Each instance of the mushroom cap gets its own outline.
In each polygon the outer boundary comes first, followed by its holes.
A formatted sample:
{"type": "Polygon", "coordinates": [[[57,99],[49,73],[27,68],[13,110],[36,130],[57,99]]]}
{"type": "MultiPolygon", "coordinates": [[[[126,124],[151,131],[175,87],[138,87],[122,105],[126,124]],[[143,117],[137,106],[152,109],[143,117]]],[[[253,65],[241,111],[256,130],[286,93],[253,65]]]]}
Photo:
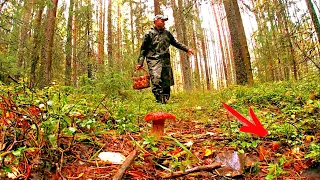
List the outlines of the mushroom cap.
{"type": "Polygon", "coordinates": [[[173,114],[165,112],[160,111],[158,112],[150,113],[145,116],[144,119],[146,121],[153,121],[162,120],[166,119],[175,120],[176,117],[173,114]]]}

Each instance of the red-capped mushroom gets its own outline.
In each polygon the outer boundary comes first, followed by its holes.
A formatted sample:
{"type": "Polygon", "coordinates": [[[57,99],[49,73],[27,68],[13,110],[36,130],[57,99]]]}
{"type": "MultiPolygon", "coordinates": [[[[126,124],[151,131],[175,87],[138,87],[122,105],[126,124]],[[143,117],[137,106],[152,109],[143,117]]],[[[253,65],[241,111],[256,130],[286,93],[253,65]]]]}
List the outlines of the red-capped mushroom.
{"type": "Polygon", "coordinates": [[[175,116],[173,114],[165,112],[161,112],[161,111],[159,112],[151,113],[147,114],[144,118],[145,121],[152,121],[152,125],[151,134],[156,136],[159,137],[163,136],[164,134],[164,123],[166,119],[175,120],[175,116]]]}

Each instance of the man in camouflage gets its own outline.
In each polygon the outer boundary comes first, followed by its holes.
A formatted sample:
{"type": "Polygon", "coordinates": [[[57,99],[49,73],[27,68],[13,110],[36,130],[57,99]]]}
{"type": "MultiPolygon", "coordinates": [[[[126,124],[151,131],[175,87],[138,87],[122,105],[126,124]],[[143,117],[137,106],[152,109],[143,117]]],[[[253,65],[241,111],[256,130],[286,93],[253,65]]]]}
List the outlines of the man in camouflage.
{"type": "Polygon", "coordinates": [[[138,60],[138,66],[137,64],[136,69],[142,68],[145,57],[146,59],[152,84],[152,91],[155,97],[157,102],[161,103],[166,104],[170,97],[170,86],[174,85],[173,72],[171,67],[169,47],[171,45],[190,54],[193,54],[193,51],[177,41],[169,31],[165,29],[165,22],[169,19],[161,15],[156,15],[154,19],[154,27],[153,27],[145,33],[143,41],[141,46],[140,53],[138,60]]]}

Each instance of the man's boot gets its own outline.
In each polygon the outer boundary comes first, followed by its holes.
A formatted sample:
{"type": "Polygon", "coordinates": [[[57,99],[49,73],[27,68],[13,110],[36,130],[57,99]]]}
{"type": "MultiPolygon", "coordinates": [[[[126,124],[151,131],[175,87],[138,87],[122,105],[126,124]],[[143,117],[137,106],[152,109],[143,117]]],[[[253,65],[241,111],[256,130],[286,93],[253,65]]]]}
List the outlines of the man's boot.
{"type": "Polygon", "coordinates": [[[155,95],[156,101],[158,103],[162,103],[162,96],[160,95],[155,95]]]}
{"type": "Polygon", "coordinates": [[[168,101],[167,96],[163,95],[161,96],[162,98],[162,104],[167,104],[168,101]]]}

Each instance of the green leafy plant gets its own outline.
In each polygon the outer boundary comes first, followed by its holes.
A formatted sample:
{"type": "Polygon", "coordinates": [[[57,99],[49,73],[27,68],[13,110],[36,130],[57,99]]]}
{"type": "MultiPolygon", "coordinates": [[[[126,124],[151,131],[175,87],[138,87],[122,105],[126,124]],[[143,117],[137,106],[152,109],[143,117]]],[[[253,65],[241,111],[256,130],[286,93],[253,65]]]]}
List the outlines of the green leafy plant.
{"type": "Polygon", "coordinates": [[[266,179],[271,180],[276,178],[285,173],[287,173],[282,169],[282,165],[287,161],[285,156],[284,156],[279,159],[278,163],[270,163],[268,166],[268,176],[267,174],[266,179]]]}
{"type": "Polygon", "coordinates": [[[313,158],[318,162],[320,162],[320,144],[318,143],[313,143],[309,146],[310,148],[310,152],[304,156],[306,157],[304,158],[313,158]]]}

